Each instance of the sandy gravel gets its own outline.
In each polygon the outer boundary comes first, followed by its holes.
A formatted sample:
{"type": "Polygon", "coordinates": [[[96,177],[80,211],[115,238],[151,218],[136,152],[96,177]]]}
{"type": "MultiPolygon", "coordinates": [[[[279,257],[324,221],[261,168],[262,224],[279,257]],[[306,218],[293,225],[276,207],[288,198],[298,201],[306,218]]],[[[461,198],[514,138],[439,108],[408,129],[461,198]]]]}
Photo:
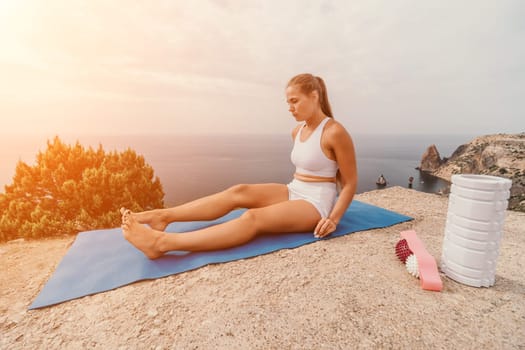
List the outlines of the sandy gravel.
{"type": "Polygon", "coordinates": [[[357,199],[415,217],[414,221],[383,229],[367,231],[240,261],[208,266],[197,270],[152,281],[143,281],[112,291],[82,298],[44,309],[27,311],[28,307],[52,273],[72,242],[72,238],[24,242],[12,242],[0,245],[0,261],[2,267],[0,301],[0,349],[76,349],[89,348],[112,349],[342,349],[366,348],[415,349],[525,349],[525,214],[509,211],[501,244],[495,286],[488,288],[473,288],[453,281],[442,275],[445,289],[441,292],[422,291],[417,279],[408,274],[393,252],[401,231],[414,228],[430,253],[440,260],[448,198],[395,187],[357,195],[357,199]]]}

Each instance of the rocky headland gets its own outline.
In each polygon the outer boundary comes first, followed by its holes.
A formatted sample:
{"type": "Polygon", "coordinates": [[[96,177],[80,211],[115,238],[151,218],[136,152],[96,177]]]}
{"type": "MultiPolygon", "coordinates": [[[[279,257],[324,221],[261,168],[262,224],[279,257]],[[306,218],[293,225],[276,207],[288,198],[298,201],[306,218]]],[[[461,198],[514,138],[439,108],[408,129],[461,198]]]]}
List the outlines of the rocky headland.
{"type": "Polygon", "coordinates": [[[509,209],[525,212],[525,133],[517,134],[499,134],[480,136],[465,144],[459,146],[450,157],[442,159],[435,145],[429,146],[421,158],[420,170],[428,172],[436,176],[451,181],[452,174],[483,174],[507,178],[512,180],[509,202],[509,209]]]}

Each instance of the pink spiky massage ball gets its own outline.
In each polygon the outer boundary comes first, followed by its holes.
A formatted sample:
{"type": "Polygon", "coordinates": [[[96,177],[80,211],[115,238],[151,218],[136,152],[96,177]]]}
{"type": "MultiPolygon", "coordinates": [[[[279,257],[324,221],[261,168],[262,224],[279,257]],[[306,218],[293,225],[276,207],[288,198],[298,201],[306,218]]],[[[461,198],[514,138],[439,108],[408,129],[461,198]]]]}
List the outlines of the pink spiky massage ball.
{"type": "Polygon", "coordinates": [[[413,254],[413,253],[408,246],[407,242],[404,238],[396,244],[395,251],[398,258],[405,264],[408,257],[409,256],[413,254]]]}

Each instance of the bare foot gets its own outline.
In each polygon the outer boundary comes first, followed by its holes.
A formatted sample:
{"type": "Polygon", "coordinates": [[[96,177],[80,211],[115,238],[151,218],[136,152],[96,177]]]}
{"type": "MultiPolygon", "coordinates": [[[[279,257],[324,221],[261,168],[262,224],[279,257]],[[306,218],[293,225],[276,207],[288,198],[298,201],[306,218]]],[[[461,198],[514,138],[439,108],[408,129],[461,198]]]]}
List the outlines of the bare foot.
{"type": "Polygon", "coordinates": [[[156,247],[159,239],[163,233],[152,229],[138,222],[133,216],[128,213],[124,213],[122,226],[124,237],[132,244],[149,258],[154,259],[161,257],[164,253],[156,247]]]}
{"type": "Polygon", "coordinates": [[[134,217],[136,221],[142,224],[147,224],[153,229],[159,231],[164,231],[170,222],[164,220],[161,214],[161,210],[153,210],[136,213],[131,212],[130,210],[125,208],[121,208],[120,211],[122,215],[122,222],[124,222],[124,218],[126,215],[130,215],[134,217]]]}

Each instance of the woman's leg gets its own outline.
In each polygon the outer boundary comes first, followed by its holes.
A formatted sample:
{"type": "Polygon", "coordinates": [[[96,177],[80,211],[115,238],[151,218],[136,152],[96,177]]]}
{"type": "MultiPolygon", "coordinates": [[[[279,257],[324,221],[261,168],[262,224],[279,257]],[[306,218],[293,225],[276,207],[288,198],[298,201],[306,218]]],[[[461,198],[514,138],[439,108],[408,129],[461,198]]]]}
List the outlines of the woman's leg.
{"type": "Polygon", "coordinates": [[[212,220],[216,219],[224,215],[237,208],[256,208],[268,206],[277,203],[288,200],[288,190],[286,185],[272,183],[274,184],[255,184],[247,185],[243,184],[233,186],[221,192],[192,201],[175,207],[163,209],[159,209],[131,214],[140,223],[147,224],[152,228],[160,231],[164,231],[167,225],[172,222],[179,221],[189,221],[212,220]]]}
{"type": "Polygon", "coordinates": [[[205,251],[222,249],[241,245],[253,239],[256,235],[266,233],[307,232],[313,230],[320,219],[320,215],[313,205],[303,200],[283,201],[266,207],[246,210],[239,218],[220,224],[190,232],[171,234],[152,229],[139,223],[132,215],[125,216],[122,228],[126,239],[151,259],[158,258],[166,252],[175,250],[188,251],[205,251]]]}

